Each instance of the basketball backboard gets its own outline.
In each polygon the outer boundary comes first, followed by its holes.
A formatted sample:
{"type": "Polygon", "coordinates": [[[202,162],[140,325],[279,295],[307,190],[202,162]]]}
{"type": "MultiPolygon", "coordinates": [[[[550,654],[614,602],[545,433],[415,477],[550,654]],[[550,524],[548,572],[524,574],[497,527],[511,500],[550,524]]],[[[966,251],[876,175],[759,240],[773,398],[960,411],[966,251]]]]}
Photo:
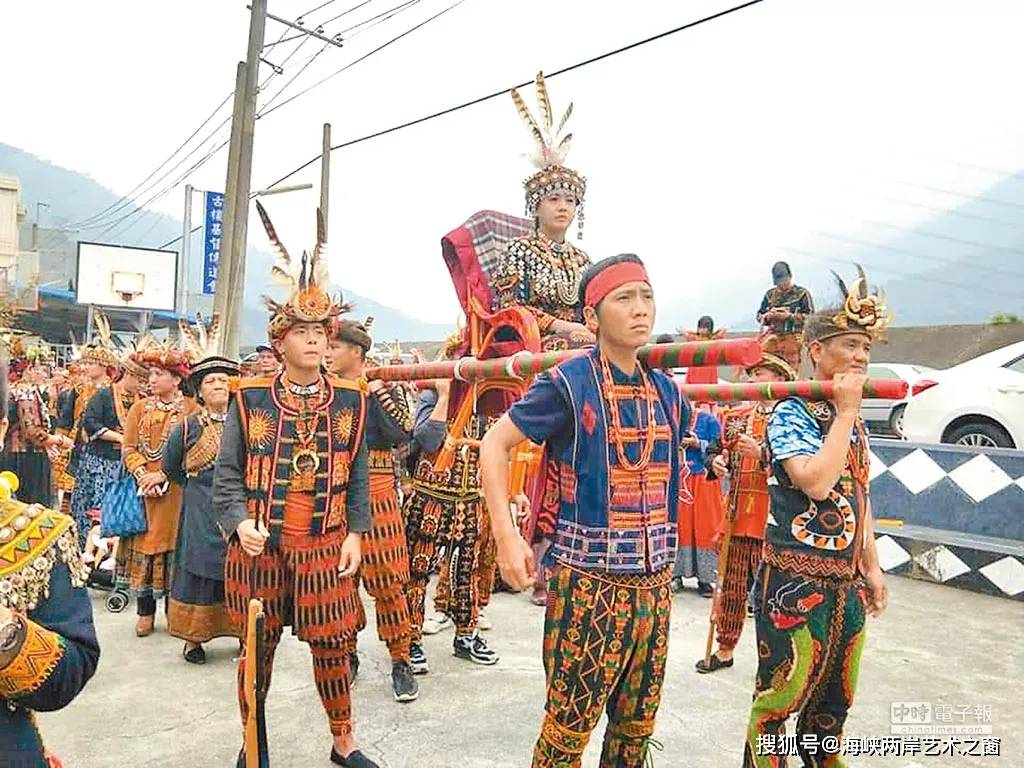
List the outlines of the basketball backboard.
{"type": "Polygon", "coordinates": [[[76,303],[140,310],[174,310],[177,280],[177,252],[97,243],[79,242],[76,287],[76,303]]]}

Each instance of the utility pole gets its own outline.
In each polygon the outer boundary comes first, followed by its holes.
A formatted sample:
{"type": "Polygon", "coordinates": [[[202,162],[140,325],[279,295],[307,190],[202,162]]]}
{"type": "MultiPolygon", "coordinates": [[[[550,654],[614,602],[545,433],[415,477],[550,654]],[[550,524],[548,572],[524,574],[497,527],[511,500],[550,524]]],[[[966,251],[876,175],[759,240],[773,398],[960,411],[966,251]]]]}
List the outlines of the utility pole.
{"type": "MultiPolygon", "coordinates": [[[[227,174],[224,193],[224,209],[222,217],[222,234],[217,283],[215,289],[213,311],[221,316],[222,324],[226,323],[232,272],[233,228],[229,226],[228,209],[231,208],[231,221],[234,217],[234,209],[237,185],[237,171],[240,153],[242,113],[245,96],[246,62],[238,62],[236,69],[232,127],[230,138],[227,174]]],[[[222,334],[221,353],[224,354],[224,334],[222,334]]]]}
{"type": "Polygon", "coordinates": [[[191,184],[185,184],[185,199],[183,221],[183,231],[181,247],[178,260],[178,287],[176,303],[176,309],[179,314],[187,314],[187,306],[189,261],[191,234],[192,193],[193,189],[191,184]]]}
{"type": "Polygon", "coordinates": [[[327,239],[328,219],[329,191],[330,156],[331,150],[331,126],[328,122],[323,125],[323,140],[321,162],[321,174],[320,207],[324,224],[324,234],[327,239]]]}
{"type": "Polygon", "coordinates": [[[225,206],[222,227],[221,256],[214,307],[220,311],[225,326],[221,352],[230,357],[239,357],[241,319],[243,314],[245,275],[246,242],[260,56],[263,48],[267,6],[267,0],[252,0],[248,45],[246,61],[238,66],[228,170],[225,188],[225,206]]]}

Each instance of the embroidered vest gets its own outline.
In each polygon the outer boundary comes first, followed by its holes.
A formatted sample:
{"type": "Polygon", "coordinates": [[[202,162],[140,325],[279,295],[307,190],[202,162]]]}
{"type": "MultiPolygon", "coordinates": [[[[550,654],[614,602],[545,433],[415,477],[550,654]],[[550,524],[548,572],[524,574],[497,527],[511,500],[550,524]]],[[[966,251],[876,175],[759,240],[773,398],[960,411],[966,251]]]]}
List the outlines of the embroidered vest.
{"type": "Polygon", "coordinates": [[[404,390],[393,385],[367,396],[366,438],[370,473],[393,475],[395,467],[394,448],[410,440],[413,417],[411,406],[404,390]]]}
{"type": "MultiPolygon", "coordinates": [[[[848,580],[856,577],[860,550],[859,541],[863,532],[863,518],[868,496],[867,477],[869,457],[866,433],[858,417],[858,440],[850,445],[845,466],[837,482],[825,500],[815,501],[793,485],[781,462],[772,461],[768,484],[770,499],[770,514],[765,536],[764,560],[771,565],[800,575],[848,580]]],[[[810,402],[793,397],[818,423],[822,438],[827,434],[835,419],[835,406],[830,402],[810,402]]]]}
{"type": "MultiPolygon", "coordinates": [[[[481,497],[481,490],[479,472],[479,449],[468,445],[462,445],[455,450],[452,467],[446,471],[435,471],[434,464],[436,454],[420,454],[412,484],[415,492],[435,499],[446,501],[475,501],[481,497]]],[[[479,441],[496,418],[475,414],[469,418],[462,437],[469,440],[479,441]]]]}
{"type": "MultiPolygon", "coordinates": [[[[293,459],[298,444],[296,423],[299,413],[285,404],[281,396],[281,380],[279,375],[273,379],[257,378],[240,380],[236,395],[247,447],[245,475],[248,516],[266,521],[272,543],[279,541],[284,515],[284,509],[293,470],[293,459]]],[[[339,530],[347,532],[346,500],[352,462],[363,440],[366,412],[365,389],[357,382],[331,378],[328,397],[317,423],[315,450],[319,463],[316,469],[313,493],[315,500],[311,533],[318,534],[339,530]]]]}
{"type": "Polygon", "coordinates": [[[730,509],[735,516],[733,535],[763,539],[769,506],[768,484],[768,471],[763,449],[758,457],[747,456],[736,449],[737,440],[745,434],[759,443],[764,443],[769,412],[760,404],[739,406],[726,412],[723,418],[723,446],[730,451],[730,482],[728,498],[730,509]]]}
{"type": "MultiPolygon", "coordinates": [[[[595,572],[652,573],[674,563],[677,541],[680,420],[687,417],[677,387],[670,377],[659,371],[650,371],[648,375],[657,395],[654,405],[655,441],[650,463],[644,470],[634,471],[619,465],[609,413],[601,388],[603,376],[595,353],[568,361],[552,371],[555,382],[560,382],[573,411],[575,426],[574,435],[554,458],[557,466],[559,491],[558,516],[552,556],[564,564],[595,572]]],[[[629,396],[633,387],[618,385],[617,400],[629,461],[637,461],[644,429],[638,429],[638,417],[646,424],[647,412],[640,416],[644,400],[629,396]]]]}

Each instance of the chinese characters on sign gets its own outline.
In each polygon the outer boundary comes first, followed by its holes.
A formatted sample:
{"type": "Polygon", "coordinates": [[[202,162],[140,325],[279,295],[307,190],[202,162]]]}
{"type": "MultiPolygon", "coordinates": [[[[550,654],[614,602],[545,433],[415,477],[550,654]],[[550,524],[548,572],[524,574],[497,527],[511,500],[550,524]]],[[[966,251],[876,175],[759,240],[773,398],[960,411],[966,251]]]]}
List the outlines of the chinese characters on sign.
{"type": "Polygon", "coordinates": [[[205,192],[204,238],[203,285],[203,294],[210,295],[215,294],[219,262],[224,201],[224,195],[216,192],[205,192]]]}

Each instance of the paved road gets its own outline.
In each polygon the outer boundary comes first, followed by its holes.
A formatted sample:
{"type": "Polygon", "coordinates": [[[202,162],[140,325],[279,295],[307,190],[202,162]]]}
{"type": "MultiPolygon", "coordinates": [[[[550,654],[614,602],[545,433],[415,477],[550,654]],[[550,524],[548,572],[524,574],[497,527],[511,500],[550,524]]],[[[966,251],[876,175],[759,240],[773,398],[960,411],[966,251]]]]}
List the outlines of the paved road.
{"type": "MultiPolygon", "coordinates": [[[[872,622],[861,669],[858,699],[848,724],[848,736],[889,736],[891,702],[926,702],[954,707],[990,707],[992,732],[1001,739],[1001,757],[863,757],[850,759],[850,765],[919,768],[934,766],[1024,766],[1024,708],[1020,688],[1024,675],[1024,606],[1016,602],[900,578],[891,578],[891,604],[886,616],[872,622]]],[[[450,656],[451,632],[426,639],[432,672],[421,680],[420,700],[403,706],[390,699],[388,656],[370,627],[361,637],[362,670],[354,692],[356,734],[366,752],[388,768],[507,768],[526,766],[542,715],[544,682],[540,659],[542,613],[522,596],[496,595],[490,611],[495,627],[486,637],[503,658],[495,668],[478,668],[450,656]]],[[[40,716],[40,726],[50,747],[72,768],[232,766],[241,739],[234,698],[234,643],[228,639],[212,643],[206,667],[189,666],[180,657],[180,644],[164,632],[161,618],[156,635],[141,640],[134,637],[134,615],[107,613],[98,595],[94,603],[103,651],[99,672],[81,696],[66,711],[40,716]]],[[[655,759],[658,767],[715,768],[739,765],[755,664],[752,624],[748,621],[734,668],[706,677],[693,672],[693,663],[703,652],[708,603],[690,590],[676,597],[668,672],[656,736],[665,746],[655,759]]],[[[329,766],[326,721],[314,690],[307,648],[287,637],[278,653],[268,711],[273,766],[329,766]]],[[[600,734],[585,754],[585,766],[597,766],[600,734]]]]}

